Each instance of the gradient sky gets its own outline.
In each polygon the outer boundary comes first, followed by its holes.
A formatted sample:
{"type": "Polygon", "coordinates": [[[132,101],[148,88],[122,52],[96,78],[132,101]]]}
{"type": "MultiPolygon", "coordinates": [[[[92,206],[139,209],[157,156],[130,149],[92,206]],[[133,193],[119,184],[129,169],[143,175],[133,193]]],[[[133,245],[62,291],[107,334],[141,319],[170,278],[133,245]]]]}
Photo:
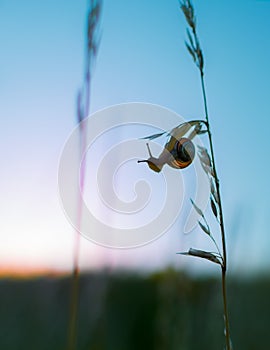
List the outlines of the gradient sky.
{"type": "MultiPolygon", "coordinates": [[[[67,269],[71,267],[74,232],[62,212],[57,189],[57,174],[58,162],[64,143],[75,125],[75,96],[82,82],[85,26],[88,1],[60,0],[36,1],[0,0],[1,46],[0,64],[1,124],[1,183],[0,261],[2,266],[67,269]]],[[[270,269],[269,207],[269,188],[270,168],[269,164],[270,90],[270,24],[270,1],[240,0],[194,0],[200,39],[205,58],[205,77],[218,171],[223,196],[231,271],[244,273],[266,271],[270,269]]],[[[145,102],[157,104],[173,110],[189,120],[204,117],[198,72],[185,48],[185,21],[179,10],[178,1],[131,0],[104,0],[101,24],[101,42],[92,80],[91,111],[93,112],[111,105],[127,102],[145,102]]],[[[175,252],[188,245],[192,238],[182,237],[176,227],[155,242],[139,249],[117,251],[97,246],[83,239],[81,261],[82,268],[101,266],[129,266],[133,268],[155,268],[170,265],[197,270],[202,266],[214,269],[209,263],[192,260],[187,263],[187,258],[176,256],[175,252]]],[[[200,233],[194,230],[193,236],[200,233]]]]}

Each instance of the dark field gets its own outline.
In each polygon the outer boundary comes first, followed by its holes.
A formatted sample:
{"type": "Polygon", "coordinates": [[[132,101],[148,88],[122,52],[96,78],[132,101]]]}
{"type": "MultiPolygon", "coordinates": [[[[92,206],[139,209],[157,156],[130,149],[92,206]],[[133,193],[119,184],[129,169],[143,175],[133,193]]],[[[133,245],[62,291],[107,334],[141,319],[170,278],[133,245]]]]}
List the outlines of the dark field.
{"type": "MultiPolygon", "coordinates": [[[[224,345],[222,306],[219,280],[212,279],[194,280],[176,271],[168,271],[147,277],[123,273],[112,275],[106,273],[83,275],[80,281],[80,297],[78,335],[78,350],[133,350],[142,349],[165,350],[193,350],[204,349],[222,350],[224,345]]],[[[0,280],[0,350],[7,350],[63,350],[67,348],[66,343],[69,313],[71,280],[67,278],[41,278],[30,280],[0,280]]],[[[270,350],[270,279],[260,278],[250,281],[229,280],[228,289],[229,306],[234,350],[270,350]]]]}

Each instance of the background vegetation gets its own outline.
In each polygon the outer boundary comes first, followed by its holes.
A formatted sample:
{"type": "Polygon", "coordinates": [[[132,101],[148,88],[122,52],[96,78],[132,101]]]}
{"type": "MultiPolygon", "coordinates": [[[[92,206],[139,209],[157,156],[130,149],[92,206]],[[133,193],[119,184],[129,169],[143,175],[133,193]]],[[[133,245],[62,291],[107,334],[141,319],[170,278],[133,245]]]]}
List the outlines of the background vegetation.
{"type": "MultiPolygon", "coordinates": [[[[175,350],[221,349],[224,342],[223,330],[222,307],[219,281],[214,278],[195,279],[173,269],[147,276],[122,272],[111,274],[104,272],[82,275],[80,281],[80,293],[78,343],[78,350],[131,350],[136,349],[175,350]]],[[[56,350],[66,349],[70,289],[71,277],[54,278],[50,277],[42,277],[30,280],[1,279],[0,284],[0,349],[10,350],[21,349],[56,350]]],[[[270,295],[270,278],[247,280],[236,278],[229,280],[229,306],[234,347],[238,350],[261,350],[268,349],[270,338],[269,333],[270,295]]]]}

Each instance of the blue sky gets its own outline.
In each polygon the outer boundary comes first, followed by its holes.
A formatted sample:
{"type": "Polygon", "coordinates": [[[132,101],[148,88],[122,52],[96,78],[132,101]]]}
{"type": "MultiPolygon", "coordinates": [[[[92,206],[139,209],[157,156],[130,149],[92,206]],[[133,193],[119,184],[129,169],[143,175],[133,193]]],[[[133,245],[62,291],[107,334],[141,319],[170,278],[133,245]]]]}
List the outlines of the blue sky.
{"type": "MultiPolygon", "coordinates": [[[[58,161],[65,141],[75,125],[75,96],[82,81],[85,25],[87,1],[64,0],[40,2],[34,1],[0,0],[1,44],[0,66],[1,74],[0,86],[1,100],[1,213],[1,261],[2,265],[43,266],[50,268],[69,268],[71,264],[73,232],[62,212],[57,192],[57,173],[58,161]]],[[[231,259],[231,271],[240,272],[261,271],[270,267],[268,250],[269,244],[268,212],[269,192],[269,153],[268,134],[269,126],[270,56],[269,35],[270,1],[240,0],[228,1],[198,0],[193,2],[196,10],[199,35],[205,58],[205,75],[209,109],[225,212],[229,251],[231,259]]],[[[144,102],[157,104],[173,110],[187,119],[197,119],[203,117],[203,109],[198,72],[184,46],[185,34],[185,21],[178,7],[178,1],[155,1],[105,0],[101,19],[101,41],[92,81],[91,112],[113,105],[125,102],[144,102]]],[[[90,242],[83,241],[81,266],[130,266],[134,268],[153,267],[163,267],[168,264],[196,269],[206,265],[193,260],[187,264],[186,259],[175,255],[175,251],[182,249],[182,239],[175,228],[156,242],[142,248],[126,251],[116,251],[96,246],[90,242]]]]}

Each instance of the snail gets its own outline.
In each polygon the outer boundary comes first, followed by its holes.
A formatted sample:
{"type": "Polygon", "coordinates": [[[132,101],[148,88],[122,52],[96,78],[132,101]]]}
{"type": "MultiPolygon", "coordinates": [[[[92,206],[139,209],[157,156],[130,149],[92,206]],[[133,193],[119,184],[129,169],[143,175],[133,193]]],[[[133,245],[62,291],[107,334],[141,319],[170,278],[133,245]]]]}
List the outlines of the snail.
{"type": "MultiPolygon", "coordinates": [[[[138,163],[146,162],[151,170],[156,172],[160,172],[165,164],[167,164],[171,167],[177,169],[183,169],[189,166],[193,161],[196,153],[195,146],[192,140],[197,134],[201,134],[207,132],[207,130],[201,130],[203,121],[192,121],[181,124],[173,129],[166,134],[170,136],[168,141],[165,145],[163,150],[158,158],[153,157],[148,142],[147,145],[148,152],[150,157],[145,160],[138,160],[138,163]],[[183,137],[193,126],[194,128],[187,137],[183,137]]],[[[157,134],[144,138],[145,139],[153,139],[161,136],[166,132],[157,134]]]]}

